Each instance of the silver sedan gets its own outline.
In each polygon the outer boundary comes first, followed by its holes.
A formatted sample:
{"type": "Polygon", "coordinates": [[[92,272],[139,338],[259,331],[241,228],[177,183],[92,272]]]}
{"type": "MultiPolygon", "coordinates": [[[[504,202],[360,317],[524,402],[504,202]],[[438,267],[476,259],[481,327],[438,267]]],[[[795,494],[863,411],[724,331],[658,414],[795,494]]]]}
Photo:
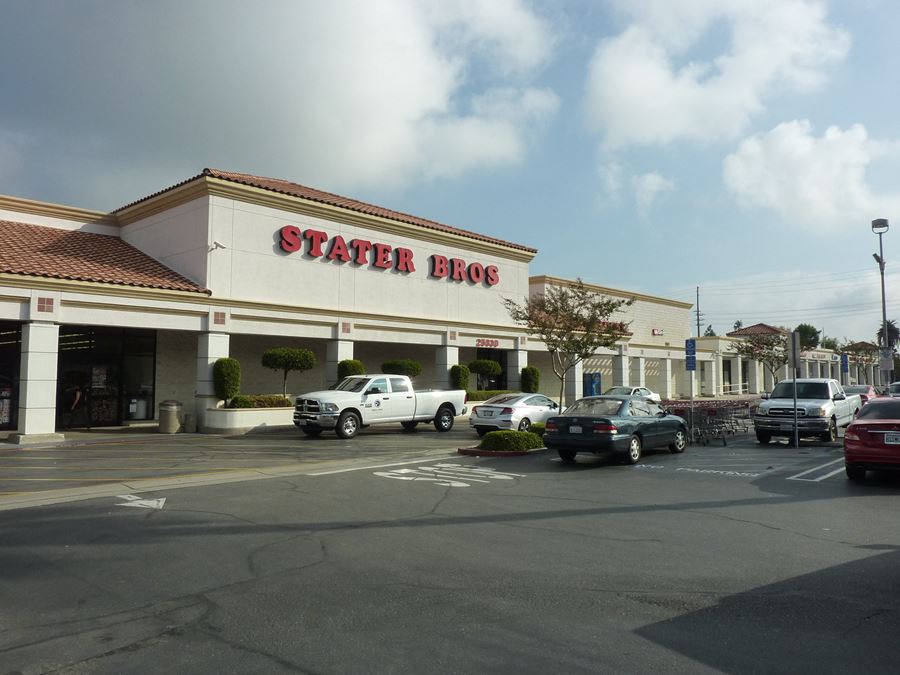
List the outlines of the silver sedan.
{"type": "Polygon", "coordinates": [[[517,430],[526,431],[535,423],[543,423],[548,418],[558,413],[559,407],[557,403],[545,396],[531,393],[505,393],[493,397],[474,406],[469,418],[469,424],[481,436],[490,431],[503,430],[517,430]]]}

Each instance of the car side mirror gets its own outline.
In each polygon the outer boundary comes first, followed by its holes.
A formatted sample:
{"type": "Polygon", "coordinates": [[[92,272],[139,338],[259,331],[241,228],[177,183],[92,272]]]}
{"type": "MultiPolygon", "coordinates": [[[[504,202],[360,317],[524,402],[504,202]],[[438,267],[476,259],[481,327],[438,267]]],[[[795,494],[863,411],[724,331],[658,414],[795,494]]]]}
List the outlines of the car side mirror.
{"type": "Polygon", "coordinates": [[[551,403],[549,407],[554,410],[558,409],[559,406],[554,402],[555,403],[551,403]]]}
{"type": "Polygon", "coordinates": [[[839,393],[834,395],[833,400],[836,401],[844,400],[846,399],[846,395],[841,393],[839,393]]]}
{"type": "Polygon", "coordinates": [[[764,392],[761,394],[761,398],[765,400],[769,399],[770,395],[769,392],[764,392]]]}

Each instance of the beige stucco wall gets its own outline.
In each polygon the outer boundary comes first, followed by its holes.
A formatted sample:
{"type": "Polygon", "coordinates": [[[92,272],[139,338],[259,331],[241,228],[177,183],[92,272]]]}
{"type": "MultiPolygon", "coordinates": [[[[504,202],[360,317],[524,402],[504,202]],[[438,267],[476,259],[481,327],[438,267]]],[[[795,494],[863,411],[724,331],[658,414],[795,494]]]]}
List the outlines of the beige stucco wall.
{"type": "Polygon", "coordinates": [[[157,335],[156,377],[155,386],[156,409],[153,416],[158,419],[158,403],[167,400],[176,400],[182,403],[186,411],[192,412],[196,384],[197,356],[197,334],[189,332],[159,330],[157,335]]]}

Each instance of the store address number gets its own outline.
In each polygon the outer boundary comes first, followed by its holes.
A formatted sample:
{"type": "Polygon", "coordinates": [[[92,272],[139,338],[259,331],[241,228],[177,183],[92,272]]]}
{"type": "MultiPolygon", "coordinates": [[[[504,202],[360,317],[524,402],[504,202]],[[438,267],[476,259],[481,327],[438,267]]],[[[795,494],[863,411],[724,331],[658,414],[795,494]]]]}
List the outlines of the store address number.
{"type": "Polygon", "coordinates": [[[498,339],[490,339],[478,338],[475,342],[475,347],[499,347],[500,343],[498,339]]]}

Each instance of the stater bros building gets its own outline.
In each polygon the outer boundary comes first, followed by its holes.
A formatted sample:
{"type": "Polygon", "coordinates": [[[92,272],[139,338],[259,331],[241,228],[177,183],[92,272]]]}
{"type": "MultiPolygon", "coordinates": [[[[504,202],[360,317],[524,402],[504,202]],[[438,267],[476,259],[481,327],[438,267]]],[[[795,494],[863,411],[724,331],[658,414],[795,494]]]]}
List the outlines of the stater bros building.
{"type": "MultiPolygon", "coordinates": [[[[418,387],[448,387],[450,367],[480,358],[496,359],[505,370],[492,387],[518,389],[523,366],[539,368],[543,394],[558,396],[558,383],[543,345],[510,320],[502,299],[518,300],[571,280],[530,274],[536,249],[280,180],[208,169],[196,176],[108,213],[0,195],[0,429],[19,442],[42,439],[61,430],[63,393],[75,383],[85,388],[90,424],[98,428],[155,419],[160,401],[181,400],[203,430],[208,410],[217,406],[210,375],[216,359],[229,356],[241,361],[243,393],[280,392],[281,375],[260,365],[261,352],[273,347],[300,346],[315,352],[317,368],[289,378],[292,394],[326,387],[335,381],[337,362],[354,357],[375,372],[388,359],[411,358],[424,364],[418,387]]],[[[743,361],[725,350],[727,339],[700,340],[697,372],[685,371],[684,340],[690,336],[692,304],[598,285],[588,286],[604,295],[635,300],[618,318],[630,322],[629,335],[579,366],[568,380],[566,400],[582,395],[583,373],[599,373],[603,388],[618,384],[645,385],[667,398],[759,392],[772,386],[759,363],[743,361]]],[[[822,354],[808,358],[807,374],[837,376],[837,365],[822,354]]],[[[858,364],[849,379],[871,382],[878,376],[870,364],[858,364]]]]}

